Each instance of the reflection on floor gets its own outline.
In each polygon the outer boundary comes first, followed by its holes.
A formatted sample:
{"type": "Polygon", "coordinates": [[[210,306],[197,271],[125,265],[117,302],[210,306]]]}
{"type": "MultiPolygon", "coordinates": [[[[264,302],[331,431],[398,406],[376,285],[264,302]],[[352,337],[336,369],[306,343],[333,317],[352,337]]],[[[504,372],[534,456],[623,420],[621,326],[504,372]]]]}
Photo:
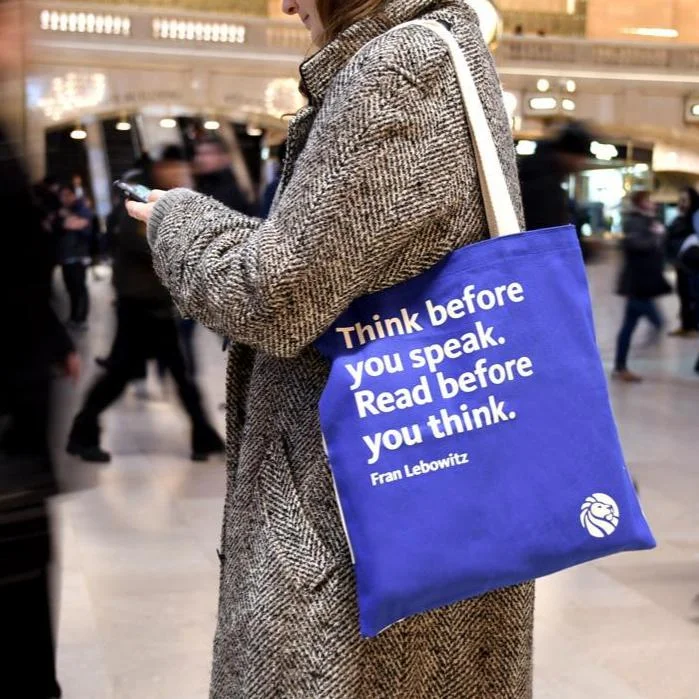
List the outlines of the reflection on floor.
{"type": "MultiPolygon", "coordinates": [[[[169,388],[169,400],[140,400],[132,391],[105,417],[106,444],[114,453],[113,463],[105,467],[88,466],[65,456],[60,459],[61,472],[70,490],[56,501],[57,533],[61,562],[58,664],[66,699],[200,699],[206,698],[217,597],[219,524],[225,479],[221,461],[193,465],[188,459],[188,425],[169,388]]],[[[661,545],[655,552],[624,555],[553,576],[539,583],[536,636],[536,699],[696,699],[699,695],[699,609],[692,611],[691,601],[699,591],[699,467],[694,436],[699,426],[699,378],[691,371],[699,349],[699,342],[666,338],[659,346],[635,350],[630,367],[646,376],[644,385],[612,385],[613,399],[628,461],[640,484],[643,503],[661,545]]],[[[111,291],[107,281],[93,282],[92,331],[80,340],[87,372],[78,393],[62,385],[63,415],[56,432],[63,434],[79,397],[93,374],[93,357],[108,351],[112,329],[111,291]]],[[[611,360],[616,330],[621,316],[621,300],[611,295],[615,266],[609,262],[590,267],[600,343],[606,361],[611,360]]],[[[224,358],[218,338],[201,330],[198,338],[204,386],[211,411],[222,431],[225,417],[216,407],[224,400],[224,358]]],[[[674,325],[675,299],[662,302],[669,320],[674,325]]],[[[157,381],[151,379],[151,391],[158,392],[157,381]]]]}

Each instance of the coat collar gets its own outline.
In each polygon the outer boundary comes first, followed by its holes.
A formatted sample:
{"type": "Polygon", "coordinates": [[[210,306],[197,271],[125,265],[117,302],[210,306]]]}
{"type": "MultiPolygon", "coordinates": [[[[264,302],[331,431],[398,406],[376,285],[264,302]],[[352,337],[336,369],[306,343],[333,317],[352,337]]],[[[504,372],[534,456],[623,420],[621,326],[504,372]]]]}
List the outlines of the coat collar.
{"type": "Polygon", "coordinates": [[[320,50],[301,65],[302,89],[312,103],[322,102],[325,93],[333,78],[366,43],[379,36],[391,28],[419,17],[431,11],[454,9],[464,11],[468,6],[467,0],[385,0],[381,12],[377,15],[357,22],[344,31],[329,44],[320,50]]]}

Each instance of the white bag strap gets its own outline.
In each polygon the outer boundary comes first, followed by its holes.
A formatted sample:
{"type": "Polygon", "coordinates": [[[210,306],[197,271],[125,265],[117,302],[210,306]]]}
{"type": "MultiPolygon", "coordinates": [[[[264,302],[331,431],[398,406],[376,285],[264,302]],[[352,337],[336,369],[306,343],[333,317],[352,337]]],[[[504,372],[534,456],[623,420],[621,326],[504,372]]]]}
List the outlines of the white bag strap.
{"type": "Polygon", "coordinates": [[[495,237],[519,233],[521,229],[510,194],[497,150],[469,64],[460,46],[450,31],[442,24],[435,20],[416,20],[394,27],[391,32],[406,26],[421,26],[429,29],[442,38],[447,45],[455,68],[462,95],[465,110],[471,130],[490,235],[495,237]]]}

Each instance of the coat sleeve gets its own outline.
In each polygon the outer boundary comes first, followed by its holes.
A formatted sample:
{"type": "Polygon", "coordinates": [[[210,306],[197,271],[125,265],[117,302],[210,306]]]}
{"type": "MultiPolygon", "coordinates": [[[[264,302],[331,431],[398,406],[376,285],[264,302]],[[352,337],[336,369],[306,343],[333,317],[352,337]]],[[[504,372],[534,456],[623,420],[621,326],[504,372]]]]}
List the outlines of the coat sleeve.
{"type": "Polygon", "coordinates": [[[153,250],[156,270],[182,312],[235,341],[278,356],[292,357],[324,332],[352,300],[376,288],[376,280],[422,231],[445,211],[463,202],[445,193],[454,191],[454,168],[437,164],[449,155],[450,147],[434,118],[445,96],[428,93],[402,72],[384,69],[381,75],[362,76],[350,89],[319,112],[305,148],[294,166],[294,172],[271,217],[264,222],[238,214],[205,197],[181,189],[170,192],[156,204],[149,226],[149,237],[153,250]]]}

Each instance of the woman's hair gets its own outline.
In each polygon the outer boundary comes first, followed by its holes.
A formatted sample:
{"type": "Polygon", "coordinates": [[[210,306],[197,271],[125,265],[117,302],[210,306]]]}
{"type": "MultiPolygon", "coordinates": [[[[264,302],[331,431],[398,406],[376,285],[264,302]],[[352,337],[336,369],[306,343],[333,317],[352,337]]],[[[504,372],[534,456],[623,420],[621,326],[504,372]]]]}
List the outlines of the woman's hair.
{"type": "Polygon", "coordinates": [[[378,14],[385,0],[317,0],[318,13],[325,30],[325,43],[330,42],[346,29],[359,20],[378,14]]]}
{"type": "Polygon", "coordinates": [[[699,209],[699,194],[695,188],[691,187],[686,187],[683,191],[688,195],[690,202],[690,207],[688,213],[690,217],[694,215],[699,209]]]}

